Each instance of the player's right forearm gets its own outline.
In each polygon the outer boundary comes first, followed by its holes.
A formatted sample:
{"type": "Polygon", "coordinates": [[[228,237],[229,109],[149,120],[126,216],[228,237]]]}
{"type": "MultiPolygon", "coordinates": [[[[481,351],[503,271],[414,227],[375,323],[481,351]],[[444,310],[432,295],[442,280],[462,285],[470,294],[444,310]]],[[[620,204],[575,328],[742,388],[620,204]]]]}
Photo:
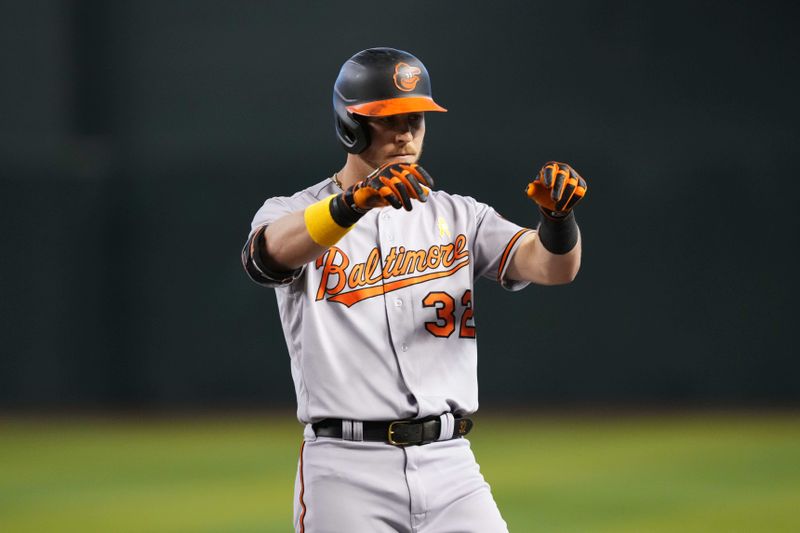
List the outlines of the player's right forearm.
{"type": "Polygon", "coordinates": [[[341,239],[370,209],[389,206],[412,210],[412,198],[425,203],[428,193],[427,187],[433,187],[433,178],[416,163],[388,163],[340,193],[315,202],[302,211],[291,213],[270,224],[266,230],[261,257],[268,268],[277,271],[293,270],[314,260],[341,239]]]}
{"type": "Polygon", "coordinates": [[[277,220],[269,225],[266,230],[264,242],[264,248],[262,256],[268,267],[280,272],[293,270],[314,260],[322,254],[327,248],[316,243],[309,234],[304,217],[304,211],[298,211],[289,214],[277,220]]]}
{"type": "Polygon", "coordinates": [[[343,193],[325,198],[308,206],[303,210],[292,213],[281,218],[269,225],[264,236],[264,251],[262,258],[270,269],[285,271],[293,270],[314,260],[336,243],[351,230],[357,221],[365,214],[367,210],[356,210],[345,197],[352,191],[348,190],[343,193]]]}
{"type": "Polygon", "coordinates": [[[340,240],[366,212],[366,209],[355,209],[351,188],[340,194],[330,196],[308,206],[302,211],[295,212],[283,217],[269,225],[264,236],[264,248],[262,258],[270,269],[281,271],[293,270],[315,259],[340,240]]]}

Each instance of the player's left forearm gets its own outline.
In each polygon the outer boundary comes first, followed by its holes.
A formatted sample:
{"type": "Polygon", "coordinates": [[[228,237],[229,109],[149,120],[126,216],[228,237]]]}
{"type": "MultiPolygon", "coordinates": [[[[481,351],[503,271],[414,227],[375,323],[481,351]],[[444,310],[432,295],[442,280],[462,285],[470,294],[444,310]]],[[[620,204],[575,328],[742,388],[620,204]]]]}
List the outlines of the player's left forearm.
{"type": "Polygon", "coordinates": [[[517,251],[512,258],[506,275],[508,279],[528,281],[542,285],[556,285],[570,283],[575,279],[580,268],[581,260],[581,241],[579,233],[575,245],[566,253],[556,254],[549,251],[542,243],[539,233],[531,232],[525,236],[517,251]]]}
{"type": "Polygon", "coordinates": [[[511,279],[529,281],[539,284],[552,285],[569,283],[574,280],[580,267],[581,257],[581,242],[580,233],[573,209],[588,191],[586,181],[570,166],[565,163],[551,161],[544,166],[533,181],[528,184],[526,191],[527,196],[539,206],[540,221],[537,232],[528,234],[511,260],[506,276],[511,279]]]}

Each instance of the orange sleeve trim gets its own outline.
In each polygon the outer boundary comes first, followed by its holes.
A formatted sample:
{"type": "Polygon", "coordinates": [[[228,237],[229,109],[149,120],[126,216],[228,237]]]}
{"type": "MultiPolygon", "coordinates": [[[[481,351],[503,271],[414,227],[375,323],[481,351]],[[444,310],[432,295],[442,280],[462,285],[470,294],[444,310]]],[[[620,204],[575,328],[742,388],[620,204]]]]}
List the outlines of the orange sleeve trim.
{"type": "Polygon", "coordinates": [[[522,229],[515,234],[511,239],[505,248],[502,256],[500,261],[497,273],[497,281],[501,282],[502,275],[511,251],[516,243],[520,237],[526,233],[534,231],[530,229],[522,229]]]}
{"type": "Polygon", "coordinates": [[[304,519],[307,511],[306,506],[304,502],[304,486],[303,463],[303,454],[305,445],[305,441],[301,444],[300,457],[299,473],[300,479],[300,488],[299,501],[301,508],[299,519],[299,532],[304,533],[304,519]]]}

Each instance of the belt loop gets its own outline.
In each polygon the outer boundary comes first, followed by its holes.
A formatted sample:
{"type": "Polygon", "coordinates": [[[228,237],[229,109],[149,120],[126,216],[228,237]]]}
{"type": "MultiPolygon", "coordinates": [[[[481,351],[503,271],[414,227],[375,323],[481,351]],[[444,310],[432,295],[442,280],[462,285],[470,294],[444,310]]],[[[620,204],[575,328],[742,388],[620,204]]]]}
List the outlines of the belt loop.
{"type": "Polygon", "coordinates": [[[352,421],[352,440],[357,441],[364,441],[363,434],[363,421],[352,421]]]}
{"type": "Polygon", "coordinates": [[[353,420],[342,420],[342,440],[353,440],[353,420]]]}
{"type": "Polygon", "coordinates": [[[440,434],[437,440],[442,441],[451,439],[453,436],[455,424],[454,423],[454,417],[452,413],[445,413],[440,416],[440,434]]]}

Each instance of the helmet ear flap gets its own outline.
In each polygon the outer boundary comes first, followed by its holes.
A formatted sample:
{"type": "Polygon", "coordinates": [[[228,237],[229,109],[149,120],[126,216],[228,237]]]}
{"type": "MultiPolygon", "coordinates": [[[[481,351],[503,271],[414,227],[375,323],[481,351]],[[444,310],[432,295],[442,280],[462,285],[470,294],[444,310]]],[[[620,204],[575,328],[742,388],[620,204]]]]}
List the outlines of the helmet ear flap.
{"type": "Polygon", "coordinates": [[[340,141],[347,152],[355,154],[361,153],[369,146],[370,142],[369,134],[367,126],[355,116],[348,112],[339,113],[335,110],[334,115],[335,125],[337,136],[340,141]]]}

